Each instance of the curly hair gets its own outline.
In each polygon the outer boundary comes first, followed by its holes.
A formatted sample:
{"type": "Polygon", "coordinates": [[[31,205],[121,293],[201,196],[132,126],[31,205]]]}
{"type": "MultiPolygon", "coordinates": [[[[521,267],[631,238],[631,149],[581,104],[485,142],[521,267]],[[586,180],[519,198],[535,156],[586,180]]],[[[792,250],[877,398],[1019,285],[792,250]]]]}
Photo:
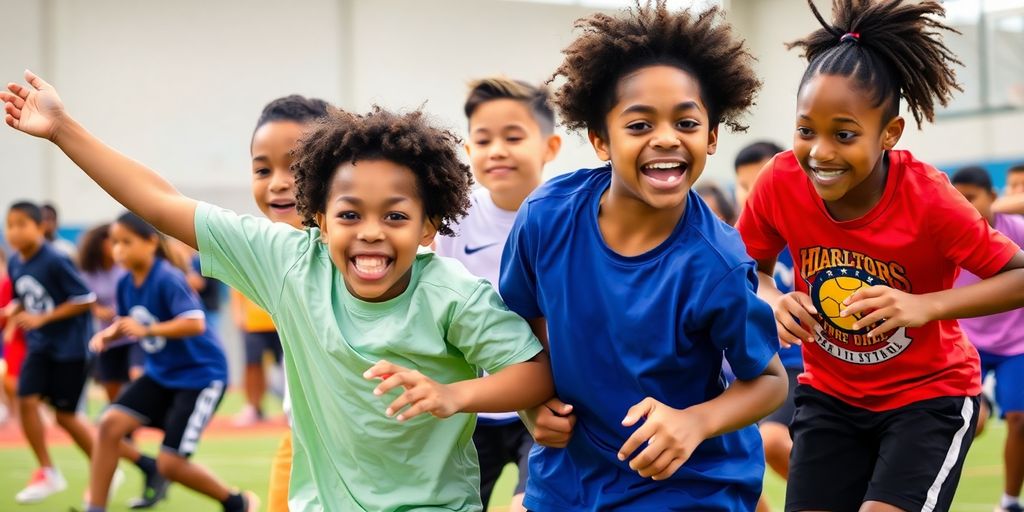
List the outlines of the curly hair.
{"type": "Polygon", "coordinates": [[[940,31],[959,32],[942,23],[940,19],[945,13],[943,6],[934,0],[907,2],[903,0],[833,0],[833,19],[831,23],[825,20],[812,0],[807,0],[812,12],[822,27],[803,39],[788,44],[786,48],[801,48],[809,64],[800,83],[801,88],[813,75],[824,74],[851,77],[863,88],[871,93],[876,107],[885,106],[886,121],[898,116],[901,98],[905,99],[919,127],[924,120],[933,121],[936,101],[943,106],[947,105],[955,90],[963,91],[956,79],[954,64],[963,65],[941,40],[940,31]]]}
{"type": "Polygon", "coordinates": [[[575,131],[592,130],[605,134],[605,115],[615,106],[619,79],[637,70],[651,65],[672,65],[690,74],[700,83],[701,99],[707,109],[712,128],[724,123],[735,131],[744,131],[747,127],[739,122],[740,116],[752,105],[761,83],[751,66],[754,58],[746,49],[743,41],[736,38],[730,25],[723,21],[721,10],[716,6],[696,14],[688,10],[670,12],[664,0],[648,1],[642,4],[638,0],[636,6],[624,12],[624,16],[616,17],[601,13],[577,20],[574,26],[584,32],[564,50],[565,59],[548,83],[562,76],[566,81],[554,93],[554,102],[567,128],[575,131]]]}
{"type": "Polygon", "coordinates": [[[468,166],[462,163],[456,150],[461,140],[451,132],[431,126],[422,110],[400,115],[375,106],[368,114],[359,115],[332,108],[326,117],[321,118],[300,142],[292,166],[296,176],[297,196],[297,208],[306,225],[315,226],[314,215],[324,212],[330,183],[340,165],[364,160],[383,159],[410,168],[415,175],[427,218],[434,222],[440,235],[454,235],[450,224],[457,221],[467,213],[470,203],[472,176],[468,166]]]}

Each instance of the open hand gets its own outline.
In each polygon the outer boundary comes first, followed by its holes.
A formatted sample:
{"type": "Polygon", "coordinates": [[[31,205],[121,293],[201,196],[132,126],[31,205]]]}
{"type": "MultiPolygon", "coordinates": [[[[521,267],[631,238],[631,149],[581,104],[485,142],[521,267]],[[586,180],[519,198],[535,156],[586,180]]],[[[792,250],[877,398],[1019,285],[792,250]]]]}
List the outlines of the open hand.
{"type": "Polygon", "coordinates": [[[451,386],[441,384],[417,371],[408,369],[381,359],[362,375],[367,379],[380,379],[384,381],[373,390],[374,395],[380,396],[399,386],[405,388],[404,392],[387,407],[385,413],[389,418],[397,413],[397,420],[402,422],[426,412],[438,418],[446,418],[462,410],[461,399],[451,386]]]}
{"type": "Polygon", "coordinates": [[[814,343],[814,327],[819,324],[816,318],[817,312],[809,295],[805,293],[794,291],[781,296],[775,303],[773,307],[780,343],[783,348],[788,348],[793,345],[800,345],[805,341],[814,343]]]}
{"type": "Polygon", "coordinates": [[[106,328],[96,333],[89,341],[89,349],[95,353],[100,353],[106,350],[108,342],[121,337],[118,327],[118,323],[115,322],[106,328]]]}
{"type": "Polygon", "coordinates": [[[576,415],[572,414],[573,406],[564,403],[557,398],[552,398],[540,406],[527,410],[526,414],[533,427],[531,434],[537,443],[552,448],[565,448],[571,439],[576,420],[576,415]]]}
{"type": "Polygon", "coordinates": [[[31,87],[27,87],[13,83],[8,83],[7,87],[8,91],[0,91],[0,101],[4,101],[5,120],[8,125],[25,133],[53,141],[66,116],[63,103],[53,87],[30,71],[25,70],[25,79],[31,87]]]}
{"type": "Polygon", "coordinates": [[[130,317],[120,317],[115,321],[114,325],[117,326],[118,333],[123,336],[128,336],[136,338],[145,338],[149,333],[149,327],[141,323],[130,317]]]}
{"type": "Polygon", "coordinates": [[[706,427],[700,416],[686,410],[673,409],[649,396],[637,404],[630,408],[622,422],[622,426],[631,427],[645,417],[643,425],[638,428],[623,445],[618,452],[619,460],[625,461],[641,446],[646,445],[629,463],[631,469],[636,470],[641,477],[662,480],[669,478],[687,461],[699,444],[707,438],[706,427]]]}
{"type": "Polygon", "coordinates": [[[901,327],[918,327],[936,318],[934,303],[927,296],[911,294],[886,286],[877,285],[859,290],[844,301],[845,308],[839,314],[844,317],[861,315],[852,327],[857,330],[879,323],[866,336],[875,337],[901,327]]]}

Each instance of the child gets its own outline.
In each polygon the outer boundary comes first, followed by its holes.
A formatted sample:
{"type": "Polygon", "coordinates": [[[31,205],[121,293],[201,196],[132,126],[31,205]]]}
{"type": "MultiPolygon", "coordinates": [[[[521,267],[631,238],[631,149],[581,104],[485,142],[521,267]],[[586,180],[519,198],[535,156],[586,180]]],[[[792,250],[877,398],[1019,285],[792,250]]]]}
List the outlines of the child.
{"type": "Polygon", "coordinates": [[[738,224],[750,255],[759,263],[762,297],[774,306],[780,340],[786,345],[803,343],[805,369],[797,389],[786,510],[876,511],[949,509],[973,434],[980,386],[978,355],[953,319],[994,313],[1024,305],[1024,252],[990,227],[937,170],[904,151],[893,151],[906,123],[898,113],[902,97],[917,121],[932,120],[936,101],[944,105],[957,85],[951,66],[956,60],[938,37],[943,9],[937,2],[835,0],[832,23],[826,22],[811,2],[811,9],[824,27],[790,46],[803,48],[810,63],[799,85],[794,149],[775,157],[761,174],[738,224]],[[771,274],[781,248],[788,246],[794,262],[796,290],[784,295],[776,289],[771,274]],[[986,279],[972,286],[950,291],[959,266],[986,279]]]}
{"type": "MultiPolygon", "coordinates": [[[[472,83],[464,108],[469,126],[469,139],[465,146],[474,176],[482,186],[471,195],[471,206],[466,216],[455,229],[458,235],[438,237],[436,253],[460,260],[472,274],[485,278],[497,288],[501,254],[518,209],[529,194],[541,184],[544,165],[556,157],[561,144],[561,138],[554,133],[554,114],[548,102],[547,90],[524,82],[501,78],[487,78],[472,83]]],[[[520,510],[528,474],[527,457],[534,442],[515,412],[479,415],[473,438],[479,457],[481,473],[481,497],[486,510],[494,486],[507,463],[515,463],[520,470],[510,510],[520,510]]]]}
{"type": "MultiPolygon", "coordinates": [[[[116,315],[116,285],[124,274],[124,270],[114,262],[109,235],[109,224],[103,224],[89,230],[82,236],[78,258],[83,280],[96,297],[91,309],[96,332],[103,330],[112,324],[116,315]]],[[[131,351],[138,345],[127,339],[121,339],[110,343],[104,351],[97,356],[95,378],[104,387],[109,402],[113,403],[119,394],[122,387],[131,380],[131,351]]]]}
{"type": "MultiPolygon", "coordinates": [[[[90,496],[106,496],[109,482],[120,455],[136,462],[140,468],[153,464],[152,459],[140,463],[142,456],[133,449],[119,451],[119,444],[124,437],[143,425],[161,429],[166,433],[155,465],[163,480],[146,484],[154,491],[142,497],[145,507],[151,506],[164,497],[168,480],[178,482],[220,502],[226,512],[258,510],[258,500],[250,493],[233,493],[206,470],[188,460],[195,450],[202,432],[218,406],[223,395],[227,374],[227,363],[218,341],[207,328],[198,298],[188,286],[183,273],[165,259],[166,252],[160,234],[136,215],[128,213],[120,217],[109,229],[115,260],[128,271],[117,283],[117,320],[93,338],[91,347],[101,353],[122,336],[136,338],[146,354],[145,374],[129,385],[102,417],[90,475],[90,496]]],[[[88,512],[105,510],[106,499],[92,498],[88,512]]]]}
{"type": "Polygon", "coordinates": [[[638,7],[620,18],[598,14],[577,23],[585,32],[564,51],[566,58],[555,74],[567,79],[554,96],[560,115],[570,129],[586,130],[598,156],[611,166],[577,171],[551,180],[533,193],[520,209],[503,254],[500,290],[512,310],[530,320],[539,336],[549,332],[552,369],[559,397],[534,411],[538,446],[531,455],[525,506],[531,510],[751,510],[761,491],[764,460],[754,422],[775,409],[786,396],[785,374],[775,354],[778,346],[769,307],[755,296],[755,271],[736,232],[718,220],[691,188],[716,148],[719,123],[740,128],[736,118],[751,104],[759,84],[750,66],[751,59],[718,10],[669,12],[663,1],[638,7]],[[726,389],[722,373],[723,353],[740,379],[726,389]]]}
{"type": "Polygon", "coordinates": [[[280,339],[270,315],[261,309],[236,290],[231,290],[232,316],[243,337],[245,361],[244,383],[246,399],[246,404],[235,417],[233,423],[237,427],[248,427],[265,420],[262,404],[263,398],[267,390],[267,377],[264,365],[264,355],[269,351],[275,363],[280,365],[283,353],[280,339]]]}
{"type": "MultiPolygon", "coordinates": [[[[252,161],[251,186],[254,201],[261,212],[271,221],[284,223],[301,230],[304,222],[296,207],[295,173],[291,168],[295,151],[302,135],[316,119],[326,116],[329,105],[321,99],[290,95],[272,101],[266,105],[257,121],[252,138],[250,150],[252,161]]],[[[283,436],[272,462],[268,494],[268,512],[287,512],[292,462],[292,435],[290,431],[283,436]]],[[[306,489],[292,488],[292,495],[301,496],[316,492],[316,488],[308,485],[306,489]]],[[[286,385],[283,404],[290,425],[291,408],[286,385]]],[[[255,304],[241,296],[251,308],[261,311],[255,304]]]]}
{"type": "Polygon", "coordinates": [[[36,204],[18,201],[9,208],[6,221],[7,242],[15,251],[8,263],[8,274],[14,286],[14,301],[5,308],[3,315],[15,326],[24,331],[28,350],[22,365],[17,388],[22,430],[39,464],[28,485],[16,495],[15,500],[22,504],[39,502],[67,487],[65,479],[53,464],[46,444],[44,427],[40,413],[40,403],[45,400],[55,409],[57,422],[70,436],[87,457],[92,453],[92,438],[87,426],[76,414],[87,376],[87,358],[86,345],[91,331],[89,310],[96,297],[87,288],[69,259],[59,253],[46,242],[42,225],[42,212],[36,204]]]}
{"type": "Polygon", "coordinates": [[[731,226],[733,226],[737,220],[735,210],[732,204],[720,187],[713,183],[705,183],[694,187],[697,193],[712,212],[716,216],[723,222],[731,226]]]}
{"type": "MultiPolygon", "coordinates": [[[[798,376],[803,370],[803,363],[800,346],[791,346],[779,349],[779,357],[787,373],[789,388],[786,400],[780,408],[762,420],[759,425],[768,466],[784,479],[788,477],[790,455],[792,448],[792,440],[789,429],[795,410],[795,392],[798,382],[798,376]]],[[[759,173],[770,159],[784,150],[773,142],[760,141],[750,144],[739,151],[735,160],[734,167],[736,174],[736,196],[738,208],[742,211],[759,173]]],[[[793,290],[793,263],[788,251],[783,249],[778,256],[773,273],[776,288],[784,294],[793,290]]],[[[757,509],[763,511],[771,509],[763,498],[757,509]]]]}
{"type": "MultiPolygon", "coordinates": [[[[987,373],[994,372],[996,381],[996,402],[1007,425],[1007,437],[1004,450],[1005,474],[1004,493],[997,511],[1022,512],[1019,496],[1024,478],[1024,381],[1024,330],[1024,308],[999,314],[976,318],[965,318],[959,322],[968,339],[980,352],[982,380],[987,373]]],[[[1024,216],[993,213],[991,206],[997,195],[986,170],[979,167],[969,167],[957,171],[950,182],[978,211],[988,224],[1020,246],[1024,245],[1024,216]]],[[[963,269],[956,280],[955,287],[965,287],[978,282],[980,278],[963,269]]]]}
{"type": "Polygon", "coordinates": [[[3,315],[3,311],[14,298],[13,284],[7,272],[7,255],[0,247],[0,343],[3,347],[2,353],[5,365],[5,372],[2,383],[5,402],[8,408],[6,419],[0,422],[1,425],[7,421],[17,421],[19,417],[17,399],[17,382],[26,350],[26,346],[23,332],[19,329],[3,315]]]}
{"type": "Polygon", "coordinates": [[[29,72],[26,76],[33,90],[12,83],[2,95],[10,126],[54,141],[102,187],[123,204],[167,233],[199,249],[204,271],[249,296],[273,315],[282,336],[294,420],[293,488],[314,488],[316,493],[290,498],[290,510],[383,510],[423,507],[481,511],[475,451],[470,440],[475,417],[465,414],[442,421],[458,412],[498,412],[532,407],[554,394],[543,348],[522,319],[507,310],[489,283],[469,275],[461,265],[416,249],[431,244],[436,233],[451,234],[449,223],[459,220],[469,205],[470,173],[455,154],[456,137],[428,125],[420,112],[400,116],[378,109],[361,116],[333,110],[302,143],[296,158],[297,208],[308,224],[319,226],[305,232],[264,219],[238,215],[183,196],[157,174],[104,145],[67,115],[53,87],[29,72]],[[479,367],[492,375],[474,379],[479,367]]]}
{"type": "Polygon", "coordinates": [[[1024,196],[1024,162],[1013,166],[1008,169],[1007,174],[1005,192],[1006,196],[1024,196]]]}

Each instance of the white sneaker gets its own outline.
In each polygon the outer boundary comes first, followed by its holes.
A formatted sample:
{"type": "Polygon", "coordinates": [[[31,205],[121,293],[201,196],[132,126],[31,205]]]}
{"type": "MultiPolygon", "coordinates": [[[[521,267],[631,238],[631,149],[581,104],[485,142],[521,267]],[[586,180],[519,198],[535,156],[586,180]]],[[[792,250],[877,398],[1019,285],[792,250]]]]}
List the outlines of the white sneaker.
{"type": "MultiPolygon", "coordinates": [[[[108,490],[108,505],[110,501],[112,501],[118,489],[121,487],[125,480],[125,474],[118,466],[113,475],[108,490]]],[[[83,503],[87,509],[91,499],[90,489],[87,487],[83,495],[83,503]]]]}
{"type": "Polygon", "coordinates": [[[20,504],[29,504],[39,502],[52,495],[67,489],[67,483],[63,476],[54,468],[38,468],[34,474],[28,485],[16,495],[15,501],[20,504]]]}

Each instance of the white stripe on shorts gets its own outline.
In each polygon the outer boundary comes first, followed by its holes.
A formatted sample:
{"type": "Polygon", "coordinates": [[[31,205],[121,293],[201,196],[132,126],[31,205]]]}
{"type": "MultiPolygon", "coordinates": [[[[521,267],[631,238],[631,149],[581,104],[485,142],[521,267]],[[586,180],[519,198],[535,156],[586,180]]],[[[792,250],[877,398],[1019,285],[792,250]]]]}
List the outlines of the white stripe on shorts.
{"type": "Polygon", "coordinates": [[[197,398],[194,410],[189,418],[187,426],[178,448],[179,454],[186,455],[194,453],[198,444],[200,435],[211,418],[224,389],[224,381],[212,381],[209,386],[203,389],[197,398]]]}
{"type": "Polygon", "coordinates": [[[942,465],[934,481],[928,490],[922,512],[933,512],[937,504],[938,496],[950,472],[958,461],[964,436],[965,436],[969,428],[974,415],[974,405],[971,397],[965,397],[963,406],[961,410],[961,416],[963,419],[963,424],[954,435],[942,465]]]}

